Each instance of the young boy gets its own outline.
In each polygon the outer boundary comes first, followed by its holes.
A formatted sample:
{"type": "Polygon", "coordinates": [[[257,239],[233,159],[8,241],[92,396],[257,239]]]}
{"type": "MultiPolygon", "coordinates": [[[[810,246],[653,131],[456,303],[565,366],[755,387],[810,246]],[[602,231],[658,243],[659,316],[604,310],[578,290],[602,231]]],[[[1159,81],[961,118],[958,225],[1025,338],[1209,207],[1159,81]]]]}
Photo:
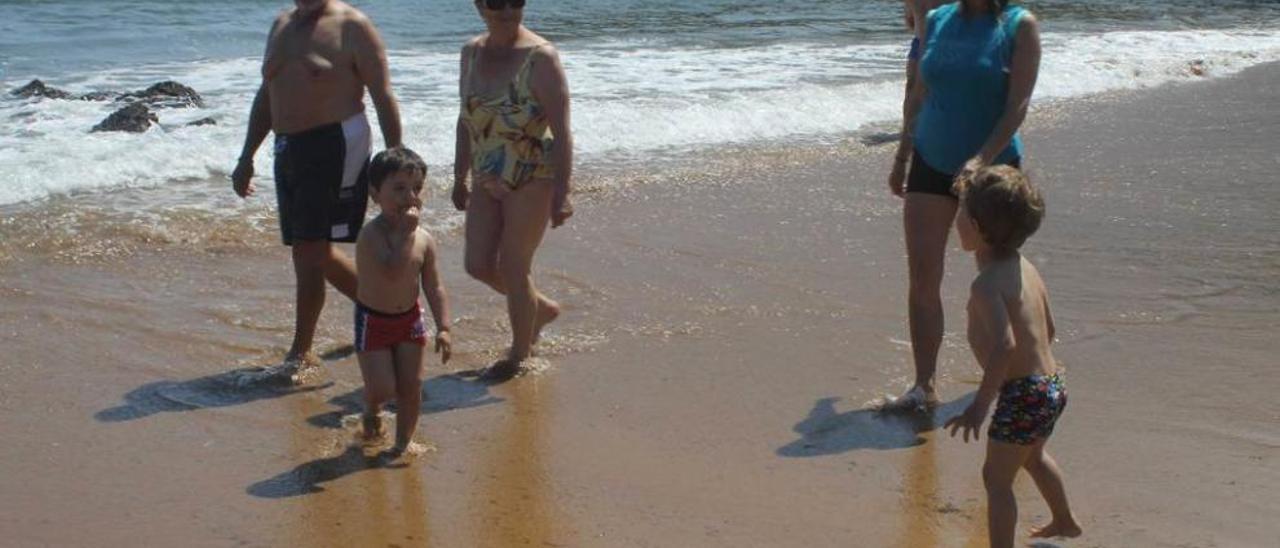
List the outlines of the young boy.
{"type": "Polygon", "coordinates": [[[1059,468],[1044,447],[1068,399],[1049,346],[1055,334],[1046,288],[1036,268],[1019,254],[1019,248],[1038,228],[1045,212],[1041,195],[1017,169],[1007,166],[994,166],[982,169],[970,180],[956,184],[962,201],[956,223],[963,249],[975,253],[979,274],[972,284],[968,310],[968,338],[975,357],[985,372],[974,402],[962,414],[947,421],[952,437],[962,428],[967,443],[972,432],[974,439],[993,401],[997,403],[988,432],[987,454],[982,473],[988,497],[990,546],[1013,547],[1017,510],[1012,485],[1019,468],[1026,468],[1049,506],[1053,520],[1047,525],[1031,529],[1031,537],[1079,536],[1083,531],[1070,510],[1059,468]]]}
{"type": "Polygon", "coordinates": [[[422,449],[411,441],[419,417],[426,331],[419,299],[419,283],[424,293],[436,326],[435,351],[442,354],[442,362],[447,363],[452,355],[447,298],[439,277],[436,264],[437,244],[419,225],[427,166],[417,154],[405,147],[395,147],[375,155],[368,169],[371,196],[382,212],[362,230],[355,245],[358,283],[355,317],[355,346],[364,383],[365,409],[362,419],[364,436],[368,441],[384,436],[379,412],[383,403],[393,398],[397,401],[395,445],[390,451],[392,457],[422,449]]]}

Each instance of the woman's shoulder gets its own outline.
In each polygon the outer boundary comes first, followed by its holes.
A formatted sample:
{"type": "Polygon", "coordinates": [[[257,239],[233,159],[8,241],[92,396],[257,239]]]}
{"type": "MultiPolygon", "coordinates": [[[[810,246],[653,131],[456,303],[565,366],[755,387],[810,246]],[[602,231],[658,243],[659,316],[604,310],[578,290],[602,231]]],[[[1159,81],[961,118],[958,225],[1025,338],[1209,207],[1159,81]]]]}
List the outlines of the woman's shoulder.
{"type": "Polygon", "coordinates": [[[487,33],[477,35],[472,37],[465,42],[462,48],[462,53],[468,53],[483,46],[484,42],[487,37],[487,33]]]}
{"type": "Polygon", "coordinates": [[[1029,32],[1038,26],[1038,21],[1034,15],[1030,10],[1019,4],[1011,4],[1007,5],[1003,13],[1007,26],[1006,31],[1015,36],[1019,34],[1029,32]]]}
{"type": "Polygon", "coordinates": [[[933,8],[927,10],[927,17],[931,20],[935,20],[948,18],[958,12],[960,8],[960,2],[956,1],[955,2],[935,3],[933,8]]]}

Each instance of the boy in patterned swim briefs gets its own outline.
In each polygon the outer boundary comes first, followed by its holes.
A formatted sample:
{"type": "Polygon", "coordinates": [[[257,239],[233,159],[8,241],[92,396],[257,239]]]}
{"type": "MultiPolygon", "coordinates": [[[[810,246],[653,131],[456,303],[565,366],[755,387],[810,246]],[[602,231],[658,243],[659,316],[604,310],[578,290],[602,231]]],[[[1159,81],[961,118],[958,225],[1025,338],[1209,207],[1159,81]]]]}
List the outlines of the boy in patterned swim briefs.
{"type": "Polygon", "coordinates": [[[1019,248],[1038,228],[1045,212],[1041,195],[1020,171],[1010,166],[995,166],[982,169],[970,179],[958,181],[955,188],[961,200],[956,224],[963,249],[974,253],[980,273],[972,284],[968,310],[968,341],[985,374],[974,401],[963,413],[946,421],[953,437],[962,429],[965,441],[976,437],[992,403],[997,404],[989,428],[983,478],[988,497],[990,546],[1011,547],[1014,542],[1017,511],[1012,485],[1019,468],[1028,471],[1052,512],[1051,523],[1030,529],[1031,537],[1077,537],[1083,532],[1069,508],[1061,471],[1044,447],[1068,401],[1062,378],[1049,348],[1055,331],[1046,288],[1036,268],[1021,256],[1019,248]]]}

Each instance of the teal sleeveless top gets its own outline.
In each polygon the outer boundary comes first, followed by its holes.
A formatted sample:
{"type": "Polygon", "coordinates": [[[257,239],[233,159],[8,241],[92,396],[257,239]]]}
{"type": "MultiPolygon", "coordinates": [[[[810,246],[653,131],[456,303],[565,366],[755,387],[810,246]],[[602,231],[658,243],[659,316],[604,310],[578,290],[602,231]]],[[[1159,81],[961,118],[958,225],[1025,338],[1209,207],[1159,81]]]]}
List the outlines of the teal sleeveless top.
{"type": "MultiPolygon", "coordinates": [[[[1008,5],[999,18],[988,13],[968,18],[961,13],[960,1],[936,8],[928,14],[924,52],[919,65],[920,75],[926,87],[926,95],[914,129],[915,150],[925,164],[941,173],[956,174],[968,159],[976,155],[990,135],[1004,111],[1008,95],[1009,73],[1015,34],[1019,20],[1026,10],[1019,6],[1008,5]]],[[[1010,143],[992,163],[1008,163],[1023,156],[1021,138],[1015,133],[1010,143]]]]}

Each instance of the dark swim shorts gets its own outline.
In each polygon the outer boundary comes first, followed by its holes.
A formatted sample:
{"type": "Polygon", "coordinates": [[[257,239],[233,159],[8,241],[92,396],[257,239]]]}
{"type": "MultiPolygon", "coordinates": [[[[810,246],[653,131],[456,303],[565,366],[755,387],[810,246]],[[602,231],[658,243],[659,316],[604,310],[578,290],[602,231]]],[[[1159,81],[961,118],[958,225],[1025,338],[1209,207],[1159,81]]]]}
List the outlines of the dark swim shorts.
{"type": "MultiPolygon", "coordinates": [[[[957,198],[952,189],[955,175],[944,173],[934,169],[921,159],[920,155],[917,153],[912,156],[906,188],[906,192],[916,192],[940,195],[953,198],[957,198]]],[[[1006,164],[1016,168],[1021,169],[1021,158],[1016,158],[1006,164]]]]}
{"type": "Polygon", "coordinates": [[[1050,436],[1067,403],[1067,396],[1063,382],[1059,374],[1049,375],[1033,375],[1007,381],[1002,385],[996,408],[988,430],[989,440],[1021,445],[1031,445],[1050,436]]]}
{"type": "Polygon", "coordinates": [[[920,41],[918,37],[912,39],[910,45],[910,49],[908,55],[908,60],[919,60],[921,51],[920,41]]]}
{"type": "Polygon", "coordinates": [[[276,136],[274,172],[282,238],[285,246],[301,241],[355,242],[364,220],[368,198],[366,171],[371,149],[371,131],[365,114],[359,113],[340,123],[331,124],[296,133],[276,136]]]}

